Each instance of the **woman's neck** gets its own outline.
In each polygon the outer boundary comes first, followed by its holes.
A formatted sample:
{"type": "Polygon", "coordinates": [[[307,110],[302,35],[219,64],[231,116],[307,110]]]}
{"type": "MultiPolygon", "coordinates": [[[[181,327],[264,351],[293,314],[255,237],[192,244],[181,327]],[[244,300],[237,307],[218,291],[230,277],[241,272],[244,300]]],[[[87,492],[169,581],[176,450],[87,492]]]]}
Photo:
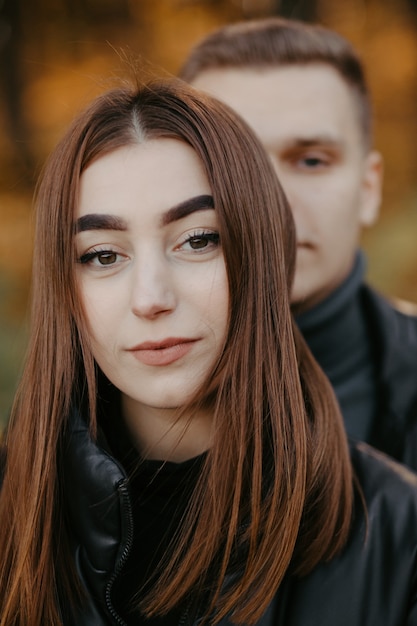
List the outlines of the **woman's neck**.
{"type": "Polygon", "coordinates": [[[212,430],[212,409],[199,409],[192,413],[183,414],[177,409],[167,409],[144,407],[128,397],[122,395],[121,404],[122,414],[133,443],[143,458],[170,461],[179,463],[199,455],[207,450],[211,446],[212,430]]]}

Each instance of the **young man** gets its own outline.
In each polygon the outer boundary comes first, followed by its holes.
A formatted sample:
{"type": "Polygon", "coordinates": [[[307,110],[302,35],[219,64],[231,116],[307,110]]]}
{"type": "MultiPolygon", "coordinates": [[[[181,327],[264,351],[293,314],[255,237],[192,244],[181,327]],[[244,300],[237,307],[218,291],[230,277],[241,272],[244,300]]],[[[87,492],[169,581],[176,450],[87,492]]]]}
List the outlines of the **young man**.
{"type": "Polygon", "coordinates": [[[184,80],[222,100],[236,110],[252,127],[268,151],[292,207],[298,238],[297,266],[292,298],[297,321],[314,355],[332,382],[342,410],[348,435],[368,442],[417,470],[417,317],[401,312],[364,283],[365,261],[358,247],[361,228],[372,225],[377,218],[381,199],[382,157],[372,148],[370,99],[362,65],[351,44],[336,33],[320,26],[277,18],[228,25],[210,35],[192,50],[180,73],[184,80]]]}

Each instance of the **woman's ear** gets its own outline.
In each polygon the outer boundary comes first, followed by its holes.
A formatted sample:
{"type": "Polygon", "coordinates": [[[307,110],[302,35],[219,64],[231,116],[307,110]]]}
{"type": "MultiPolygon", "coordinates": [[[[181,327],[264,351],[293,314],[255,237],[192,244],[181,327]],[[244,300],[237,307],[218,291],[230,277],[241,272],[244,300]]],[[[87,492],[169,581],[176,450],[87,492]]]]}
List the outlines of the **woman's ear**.
{"type": "Polygon", "coordinates": [[[383,168],[383,156],[377,151],[372,151],[365,157],[362,191],[362,203],[360,214],[360,222],[363,227],[370,227],[378,220],[382,196],[383,168]]]}

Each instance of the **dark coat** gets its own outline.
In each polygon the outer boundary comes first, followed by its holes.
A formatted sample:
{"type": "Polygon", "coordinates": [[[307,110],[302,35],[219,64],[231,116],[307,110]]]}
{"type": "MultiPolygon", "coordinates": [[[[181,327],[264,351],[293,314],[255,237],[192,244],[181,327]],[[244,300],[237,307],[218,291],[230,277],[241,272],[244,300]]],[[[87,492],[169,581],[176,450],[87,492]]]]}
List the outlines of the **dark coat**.
{"type": "MultiPolygon", "coordinates": [[[[362,443],[352,445],[351,452],[353,466],[362,488],[367,508],[367,523],[362,504],[358,500],[350,539],[342,555],[315,569],[313,573],[302,579],[288,577],[277,592],[275,599],[260,622],[258,626],[417,626],[417,477],[404,467],[362,443]]],[[[64,626],[98,626],[124,624],[112,600],[112,588],[128,555],[134,530],[128,481],[122,468],[106,450],[104,442],[93,443],[81,418],[75,414],[72,432],[63,455],[63,470],[64,490],[69,506],[70,525],[74,534],[74,560],[87,594],[86,608],[75,616],[63,609],[64,626]]],[[[182,624],[191,626],[196,621],[183,618],[182,624]]],[[[223,619],[222,626],[229,623],[223,619]]]]}
{"type": "MultiPolygon", "coordinates": [[[[417,471],[417,314],[411,314],[393,306],[390,302],[368,286],[364,285],[361,289],[361,296],[368,327],[373,334],[372,341],[377,351],[376,355],[378,390],[378,417],[374,422],[369,443],[417,471]]],[[[413,305],[407,305],[412,310],[413,305]]],[[[413,308],[417,313],[417,307],[413,308]]]]}

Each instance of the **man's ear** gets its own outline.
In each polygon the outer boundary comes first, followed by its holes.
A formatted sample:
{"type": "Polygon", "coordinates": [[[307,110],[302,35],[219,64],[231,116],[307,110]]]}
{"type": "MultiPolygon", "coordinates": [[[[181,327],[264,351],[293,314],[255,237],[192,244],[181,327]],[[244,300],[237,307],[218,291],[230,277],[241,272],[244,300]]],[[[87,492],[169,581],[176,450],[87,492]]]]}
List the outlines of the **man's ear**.
{"type": "Polygon", "coordinates": [[[364,165],[363,183],[362,190],[362,203],[360,215],[360,222],[362,226],[367,227],[372,226],[378,219],[382,196],[383,166],[383,156],[377,151],[371,151],[366,157],[364,165]]]}

